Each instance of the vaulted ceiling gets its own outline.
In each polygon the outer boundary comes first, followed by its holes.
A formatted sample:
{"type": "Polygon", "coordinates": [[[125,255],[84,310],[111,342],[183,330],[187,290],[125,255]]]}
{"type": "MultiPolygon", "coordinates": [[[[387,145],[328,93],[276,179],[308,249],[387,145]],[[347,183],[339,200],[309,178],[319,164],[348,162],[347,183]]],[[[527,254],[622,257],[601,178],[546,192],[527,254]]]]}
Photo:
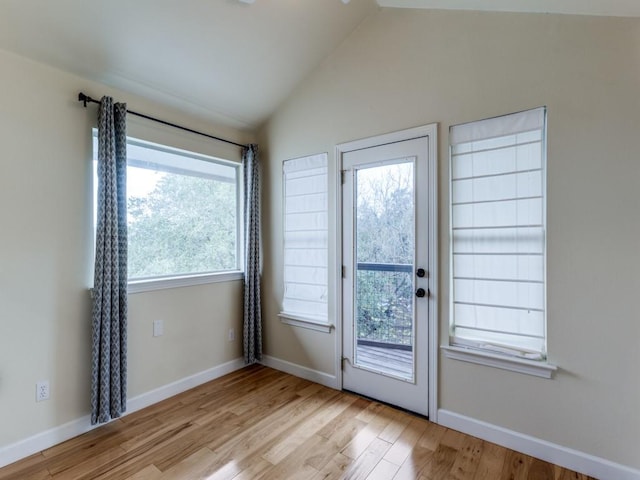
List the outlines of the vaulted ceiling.
{"type": "Polygon", "coordinates": [[[371,14],[381,7],[392,7],[547,12],[626,16],[640,16],[640,0],[352,0],[346,3],[339,0],[256,0],[252,5],[238,0],[1,0],[0,5],[0,48],[174,107],[197,116],[240,129],[254,129],[267,119],[303,78],[307,75],[371,14]]]}

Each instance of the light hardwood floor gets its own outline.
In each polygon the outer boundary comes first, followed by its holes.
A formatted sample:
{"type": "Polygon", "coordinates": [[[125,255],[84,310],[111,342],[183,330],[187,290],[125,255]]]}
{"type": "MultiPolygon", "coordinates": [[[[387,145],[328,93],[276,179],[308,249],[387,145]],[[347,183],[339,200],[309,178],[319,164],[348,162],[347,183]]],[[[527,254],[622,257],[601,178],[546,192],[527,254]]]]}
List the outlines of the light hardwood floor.
{"type": "Polygon", "coordinates": [[[261,366],[251,366],[144,409],[16,463],[0,469],[0,480],[83,479],[135,480],[200,479],[214,480],[281,479],[428,479],[543,480],[587,480],[587,477],[437,425],[423,419],[379,403],[334,390],[261,366]]]}

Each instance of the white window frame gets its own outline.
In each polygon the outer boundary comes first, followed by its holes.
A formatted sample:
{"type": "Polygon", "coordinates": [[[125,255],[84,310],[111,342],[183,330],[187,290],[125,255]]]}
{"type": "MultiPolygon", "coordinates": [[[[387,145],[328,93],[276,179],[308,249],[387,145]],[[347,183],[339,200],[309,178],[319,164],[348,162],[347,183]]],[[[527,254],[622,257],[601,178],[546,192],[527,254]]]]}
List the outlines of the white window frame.
{"type": "MultiPolygon", "coordinates": [[[[128,279],[127,293],[131,294],[166,289],[242,280],[244,276],[243,266],[244,258],[243,197],[243,164],[205,154],[164,145],[127,136],[127,146],[136,146],[179,155],[188,158],[207,161],[235,168],[236,174],[236,268],[228,270],[209,272],[202,272],[128,279]]],[[[92,133],[93,139],[93,158],[94,168],[97,161],[97,141],[98,131],[94,128],[92,133]]],[[[98,186],[94,184],[94,225],[96,216],[97,200],[96,195],[98,186]]]]}
{"type": "Polygon", "coordinates": [[[282,310],[279,314],[282,323],[293,326],[329,333],[333,327],[329,320],[328,295],[328,274],[329,270],[328,257],[328,189],[328,153],[323,153],[285,160],[282,165],[282,195],[283,243],[282,247],[283,257],[283,287],[282,310]],[[312,214],[324,214],[326,220],[324,229],[318,230],[318,235],[324,238],[325,246],[316,248],[325,259],[323,266],[308,266],[310,276],[314,268],[324,268],[325,272],[324,283],[317,286],[324,287],[325,293],[324,302],[317,301],[322,311],[314,315],[286,308],[293,303],[293,298],[287,295],[288,286],[296,286],[297,282],[289,279],[287,275],[287,250],[291,232],[287,226],[288,215],[298,215],[307,213],[312,214]],[[321,210],[312,212],[301,212],[293,213],[288,211],[287,204],[287,183],[294,180],[287,172],[287,165],[294,166],[296,163],[300,165],[312,164],[316,166],[306,168],[310,170],[320,170],[324,169],[324,173],[316,173],[312,176],[320,177],[317,179],[324,183],[325,200],[321,210]]]}
{"type": "MultiPolygon", "coordinates": [[[[446,357],[458,360],[549,378],[557,368],[547,362],[546,349],[547,336],[546,330],[546,120],[546,107],[540,108],[450,127],[449,183],[450,195],[449,203],[450,263],[450,331],[449,344],[442,347],[446,357]],[[542,211],[541,226],[543,234],[542,245],[542,309],[543,346],[539,353],[528,353],[522,346],[502,345],[486,340],[475,341],[464,335],[456,335],[455,305],[458,299],[455,292],[454,267],[454,230],[458,225],[454,224],[453,205],[454,183],[453,147],[457,145],[494,138],[504,137],[531,130],[541,130],[541,164],[542,188],[541,195],[542,211]]],[[[475,201],[471,201],[472,206],[479,205],[475,201]]]]}

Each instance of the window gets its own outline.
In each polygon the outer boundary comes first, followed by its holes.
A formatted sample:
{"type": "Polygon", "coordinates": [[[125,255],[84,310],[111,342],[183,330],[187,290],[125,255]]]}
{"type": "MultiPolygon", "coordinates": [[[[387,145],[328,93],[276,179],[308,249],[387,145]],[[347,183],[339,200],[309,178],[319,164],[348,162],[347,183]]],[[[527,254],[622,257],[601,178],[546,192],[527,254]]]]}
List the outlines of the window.
{"type": "Polygon", "coordinates": [[[284,292],[281,317],[285,323],[313,328],[313,324],[328,325],[328,220],[328,176],[327,153],[283,161],[284,259],[284,292]]]}
{"type": "MultiPolygon", "coordinates": [[[[207,156],[128,138],[127,144],[128,269],[129,284],[146,283],[151,280],[201,277],[201,281],[191,281],[186,283],[203,283],[208,274],[241,271],[240,204],[240,164],[207,156]]],[[[94,132],[94,166],[97,166],[97,132],[94,132]]],[[[175,285],[184,285],[184,280],[175,285]]],[[[98,180],[94,180],[95,191],[98,180]]]]}
{"type": "Polygon", "coordinates": [[[540,108],[523,112],[451,127],[450,134],[450,159],[451,319],[451,345],[522,359],[542,360],[546,358],[545,276],[546,240],[546,157],[545,152],[546,108],[540,108]]]}

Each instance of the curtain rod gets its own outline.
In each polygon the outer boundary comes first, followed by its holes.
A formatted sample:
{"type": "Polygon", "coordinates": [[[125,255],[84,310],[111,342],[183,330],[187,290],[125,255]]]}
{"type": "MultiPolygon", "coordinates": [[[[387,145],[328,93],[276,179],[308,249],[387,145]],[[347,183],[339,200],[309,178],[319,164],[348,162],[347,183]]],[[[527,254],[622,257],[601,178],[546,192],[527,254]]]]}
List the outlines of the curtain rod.
{"type": "MultiPolygon", "coordinates": [[[[212,139],[234,145],[243,148],[248,148],[248,146],[218,137],[199,131],[175,124],[144,114],[126,109],[127,113],[133,115],[168,126],[192,133],[212,139]]],[[[78,95],[78,101],[84,102],[84,107],[86,108],[88,103],[94,103],[99,104],[102,103],[81,92],[78,95]]]]}

